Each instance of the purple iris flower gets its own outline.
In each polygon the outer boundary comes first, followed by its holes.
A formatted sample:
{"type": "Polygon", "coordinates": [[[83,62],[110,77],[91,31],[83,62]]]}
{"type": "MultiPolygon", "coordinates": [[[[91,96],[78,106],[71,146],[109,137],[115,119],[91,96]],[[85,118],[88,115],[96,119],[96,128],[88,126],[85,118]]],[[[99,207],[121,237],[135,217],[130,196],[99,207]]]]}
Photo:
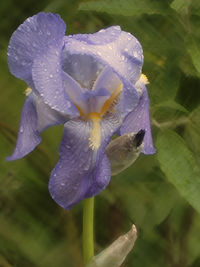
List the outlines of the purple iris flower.
{"type": "Polygon", "coordinates": [[[64,124],[64,131],[59,150],[59,160],[52,172],[49,183],[49,190],[52,197],[63,208],[68,209],[83,199],[96,195],[108,185],[111,174],[109,161],[105,152],[106,147],[115,133],[122,134],[138,131],[145,128],[144,148],[142,153],[149,154],[154,153],[149,118],[149,100],[145,86],[146,82],[145,76],[141,75],[141,70],[143,62],[143,54],[141,46],[137,39],[129,33],[122,31],[119,26],[110,27],[93,34],[80,34],[65,36],[66,25],[59,15],[43,12],[27,19],[12,35],[8,49],[8,62],[11,73],[15,76],[25,81],[29,87],[26,91],[26,99],[22,112],[19,132],[16,147],[13,154],[6,160],[15,160],[23,157],[33,150],[41,141],[40,133],[51,125],[64,124]]]}

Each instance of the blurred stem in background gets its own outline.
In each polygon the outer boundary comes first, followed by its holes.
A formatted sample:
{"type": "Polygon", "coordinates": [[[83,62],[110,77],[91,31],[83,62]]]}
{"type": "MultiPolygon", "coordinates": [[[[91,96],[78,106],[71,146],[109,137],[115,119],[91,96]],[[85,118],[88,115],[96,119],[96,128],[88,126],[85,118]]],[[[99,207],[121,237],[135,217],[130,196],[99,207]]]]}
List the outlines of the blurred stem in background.
{"type": "Polygon", "coordinates": [[[94,254],[94,211],[94,197],[86,199],[83,202],[83,244],[83,253],[84,263],[85,265],[93,258],[94,254]]]}

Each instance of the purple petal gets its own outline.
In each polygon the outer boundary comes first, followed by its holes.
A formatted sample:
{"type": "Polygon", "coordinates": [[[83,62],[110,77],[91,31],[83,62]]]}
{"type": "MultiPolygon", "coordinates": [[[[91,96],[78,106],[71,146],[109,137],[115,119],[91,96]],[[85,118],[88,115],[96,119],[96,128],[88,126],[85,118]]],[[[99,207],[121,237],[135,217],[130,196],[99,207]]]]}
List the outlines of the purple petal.
{"type": "Polygon", "coordinates": [[[99,75],[93,86],[93,90],[96,91],[97,91],[101,88],[105,88],[111,93],[117,89],[120,85],[122,83],[118,76],[114,73],[112,69],[108,67],[105,67],[101,73],[99,75]]]}
{"type": "Polygon", "coordinates": [[[43,54],[48,48],[48,46],[53,46],[58,43],[62,42],[65,32],[66,28],[65,24],[59,15],[49,13],[45,13],[41,12],[36,15],[25,20],[25,22],[19,26],[17,30],[13,34],[11,38],[8,49],[8,62],[11,73],[17,77],[24,80],[32,87],[32,75],[31,71],[33,62],[35,58],[43,54]]]}
{"type": "Polygon", "coordinates": [[[110,167],[109,162],[105,153],[105,148],[113,134],[121,123],[116,119],[110,119],[110,118],[101,122],[101,145],[98,150],[92,150],[89,146],[89,137],[91,132],[92,126],[90,121],[88,122],[80,120],[72,120],[66,123],[63,138],[60,147],[59,154],[60,158],[52,172],[49,184],[49,190],[53,199],[63,208],[68,209],[83,199],[97,194],[106,187],[110,179],[110,167]]]}
{"type": "Polygon", "coordinates": [[[62,43],[60,44],[48,48],[48,50],[42,55],[34,60],[32,72],[34,84],[36,89],[46,104],[48,104],[51,108],[56,110],[69,116],[72,118],[80,115],[76,107],[69,97],[63,83],[63,72],[61,66],[61,49],[62,43]]]}
{"type": "Polygon", "coordinates": [[[79,54],[72,54],[74,55],[69,54],[64,48],[62,55],[62,65],[64,72],[68,73],[74,79],[79,83],[82,88],[92,89],[93,84],[103,67],[102,64],[93,57],[89,55],[84,54],[83,55],[81,50],[79,54]]]}
{"type": "Polygon", "coordinates": [[[142,95],[137,106],[133,111],[128,114],[123,123],[120,129],[120,133],[121,135],[133,132],[137,132],[142,129],[146,130],[145,131],[144,142],[144,147],[142,152],[145,154],[153,154],[155,153],[155,149],[153,145],[150,122],[149,115],[149,100],[147,91],[144,85],[144,90],[142,95]]]}
{"type": "Polygon", "coordinates": [[[37,114],[37,130],[40,132],[44,131],[46,129],[51,126],[60,124],[64,124],[69,118],[58,112],[53,109],[52,109],[46,104],[45,104],[40,96],[32,95],[37,114]]]}
{"type": "Polygon", "coordinates": [[[18,137],[16,147],[13,154],[5,159],[9,161],[10,161],[18,159],[23,157],[29,153],[41,142],[41,138],[37,129],[37,113],[35,107],[31,98],[27,96],[24,106],[22,110],[21,117],[20,128],[18,133],[18,137]]]}
{"type": "Polygon", "coordinates": [[[23,157],[32,151],[41,141],[40,132],[53,125],[61,124],[66,122],[66,118],[61,114],[53,110],[47,105],[44,103],[40,97],[35,95],[33,93],[27,97],[22,110],[21,116],[20,129],[19,128],[17,143],[13,154],[6,159],[9,161],[19,159],[23,157]]]}
{"type": "Polygon", "coordinates": [[[123,105],[124,109],[123,112],[125,113],[129,112],[137,105],[138,101],[138,94],[136,90],[133,85],[139,79],[143,62],[143,54],[141,46],[137,39],[129,33],[120,30],[120,27],[114,26],[96,33],[87,35],[83,34],[76,35],[65,37],[65,42],[64,53],[72,55],[86,55],[91,56],[104,66],[111,68],[118,76],[122,82],[124,86],[123,87],[124,92],[123,95],[123,102],[127,103],[123,105]]]}

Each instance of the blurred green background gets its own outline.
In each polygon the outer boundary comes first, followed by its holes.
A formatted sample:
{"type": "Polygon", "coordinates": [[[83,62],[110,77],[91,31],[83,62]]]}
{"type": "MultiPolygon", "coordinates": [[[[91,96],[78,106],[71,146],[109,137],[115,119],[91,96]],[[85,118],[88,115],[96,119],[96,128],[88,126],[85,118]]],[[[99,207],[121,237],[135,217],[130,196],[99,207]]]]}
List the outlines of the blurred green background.
{"type": "Polygon", "coordinates": [[[200,5],[198,0],[105,0],[91,1],[71,0],[49,1],[51,0],[35,1],[2,0],[0,4],[0,103],[1,107],[0,120],[0,267],[22,267],[82,267],[81,245],[82,203],[68,211],[63,210],[54,203],[49,194],[47,186],[50,172],[58,159],[57,151],[62,132],[62,127],[53,127],[43,132],[43,142],[28,156],[16,162],[5,162],[5,157],[11,154],[15,145],[21,110],[25,97],[26,84],[11,75],[7,66],[6,51],[11,34],[26,18],[42,10],[59,13],[67,25],[67,34],[94,32],[104,27],[117,24],[137,37],[143,46],[144,54],[144,64],[143,71],[151,81],[148,86],[151,103],[151,116],[153,135],[157,153],[152,156],[141,155],[135,164],[119,175],[112,178],[109,187],[96,197],[95,210],[96,254],[120,235],[128,230],[134,221],[138,229],[138,240],[123,266],[134,267],[200,267],[200,261],[200,113],[200,5]]]}

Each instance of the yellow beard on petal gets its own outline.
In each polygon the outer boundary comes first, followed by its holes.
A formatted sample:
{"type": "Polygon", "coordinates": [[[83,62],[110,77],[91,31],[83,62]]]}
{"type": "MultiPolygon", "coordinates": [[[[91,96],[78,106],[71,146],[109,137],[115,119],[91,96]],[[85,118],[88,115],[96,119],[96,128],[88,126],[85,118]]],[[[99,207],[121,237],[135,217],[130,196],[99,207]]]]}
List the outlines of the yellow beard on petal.
{"type": "Polygon", "coordinates": [[[88,114],[87,118],[92,121],[93,125],[93,127],[90,134],[89,141],[89,147],[93,150],[97,150],[99,148],[101,141],[101,131],[100,124],[101,118],[99,113],[95,112],[92,112],[88,114]]]}
{"type": "Polygon", "coordinates": [[[89,147],[93,150],[97,150],[100,146],[101,142],[101,130],[100,121],[101,123],[103,117],[108,111],[112,113],[114,110],[115,105],[118,103],[120,95],[121,94],[123,85],[121,83],[118,88],[110,95],[109,99],[106,100],[100,112],[90,112],[89,114],[85,114],[81,108],[76,104],[75,104],[82,118],[92,122],[92,129],[90,133],[90,135],[88,139],[89,143],[89,147]]]}
{"type": "Polygon", "coordinates": [[[115,104],[116,100],[118,103],[118,98],[120,95],[122,91],[122,86],[124,85],[120,84],[118,88],[112,93],[108,100],[106,100],[100,112],[101,117],[102,116],[110,109],[112,109],[113,103],[115,106],[116,102],[115,104]]]}

